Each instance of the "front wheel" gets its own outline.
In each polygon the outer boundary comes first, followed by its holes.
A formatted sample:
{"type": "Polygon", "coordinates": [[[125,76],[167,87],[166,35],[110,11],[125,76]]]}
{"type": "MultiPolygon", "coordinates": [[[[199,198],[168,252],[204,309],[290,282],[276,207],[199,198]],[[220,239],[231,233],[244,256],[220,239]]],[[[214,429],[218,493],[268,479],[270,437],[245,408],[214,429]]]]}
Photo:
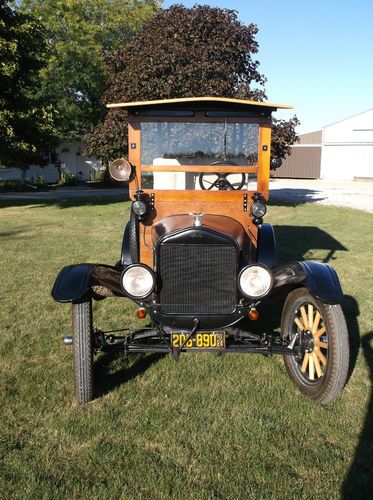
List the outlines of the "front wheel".
{"type": "Polygon", "coordinates": [[[92,301],[90,297],[78,303],[72,303],[72,323],[73,345],[73,359],[74,377],[75,397],[79,403],[87,403],[93,399],[93,334],[92,311],[92,301]]]}
{"type": "Polygon", "coordinates": [[[330,305],[317,300],[304,287],[291,292],[286,299],[282,316],[281,328],[283,338],[290,341],[295,337],[294,348],[297,354],[284,356],[284,363],[290,379],[297,385],[301,392],[323,404],[327,404],[336,399],[345,385],[348,373],[349,357],[349,347],[348,334],[345,319],[340,305],[330,305]]]}

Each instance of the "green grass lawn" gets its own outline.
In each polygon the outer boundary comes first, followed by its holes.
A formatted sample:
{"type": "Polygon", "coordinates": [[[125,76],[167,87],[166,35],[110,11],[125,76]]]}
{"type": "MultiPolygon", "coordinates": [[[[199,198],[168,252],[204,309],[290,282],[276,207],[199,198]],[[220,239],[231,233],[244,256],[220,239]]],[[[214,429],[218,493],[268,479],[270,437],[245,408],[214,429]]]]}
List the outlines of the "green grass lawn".
{"type": "MultiPolygon", "coordinates": [[[[287,377],[280,357],[265,358],[257,355],[182,354],[177,364],[168,356],[133,357],[128,359],[102,356],[97,360],[96,373],[99,397],[88,405],[78,407],[73,398],[71,348],[62,345],[63,336],[70,334],[70,306],[54,303],[49,292],[60,267],[71,263],[88,262],[114,263],[118,261],[123,227],[128,216],[129,202],[102,201],[10,202],[0,204],[0,371],[0,498],[198,498],[367,498],[373,496],[373,409],[372,394],[373,356],[372,352],[373,216],[360,211],[309,204],[294,206],[271,204],[266,220],[276,226],[279,261],[301,258],[328,261],[339,273],[345,295],[344,308],[352,340],[352,376],[340,398],[330,406],[322,407],[301,395],[287,377]]],[[[120,299],[108,299],[93,306],[97,326],[107,329],[121,325],[135,327],[134,305],[120,299]]],[[[279,329],[278,304],[262,310],[261,324],[268,330],[279,329]]]]}

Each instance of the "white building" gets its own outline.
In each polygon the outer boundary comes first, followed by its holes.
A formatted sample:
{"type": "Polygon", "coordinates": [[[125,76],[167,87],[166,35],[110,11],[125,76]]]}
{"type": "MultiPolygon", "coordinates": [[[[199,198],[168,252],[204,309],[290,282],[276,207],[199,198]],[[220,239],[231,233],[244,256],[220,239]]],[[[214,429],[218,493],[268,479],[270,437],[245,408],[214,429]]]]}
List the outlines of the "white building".
{"type": "Polygon", "coordinates": [[[373,178],[373,109],[324,127],[322,138],[321,171],[321,178],[334,179],[373,178]]]}
{"type": "Polygon", "coordinates": [[[299,135],[300,142],[293,146],[291,156],[286,160],[281,168],[274,173],[274,177],[310,178],[335,179],[373,179],[373,108],[367,111],[326,126],[317,131],[299,135]]]}
{"type": "MultiPolygon", "coordinates": [[[[85,156],[82,154],[84,147],[81,142],[74,140],[62,142],[56,149],[57,157],[61,163],[61,167],[62,171],[67,169],[72,174],[81,180],[88,180],[92,179],[93,175],[102,168],[102,164],[101,160],[85,156]]],[[[26,175],[30,180],[42,175],[46,182],[51,183],[57,182],[59,178],[59,173],[56,164],[50,164],[43,167],[33,165],[28,168],[26,175]]],[[[4,180],[22,179],[22,173],[20,169],[16,168],[6,168],[0,167],[0,178],[4,180]]],[[[1,149],[0,154],[1,157],[1,149]]]]}

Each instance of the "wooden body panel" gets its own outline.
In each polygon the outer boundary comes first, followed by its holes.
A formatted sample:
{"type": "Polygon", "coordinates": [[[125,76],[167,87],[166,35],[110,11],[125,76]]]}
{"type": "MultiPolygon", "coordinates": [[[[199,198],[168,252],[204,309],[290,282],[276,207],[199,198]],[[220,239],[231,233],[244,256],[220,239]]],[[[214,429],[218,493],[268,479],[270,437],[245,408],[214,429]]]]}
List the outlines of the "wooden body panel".
{"type": "MultiPolygon", "coordinates": [[[[196,114],[194,117],[159,117],[129,116],[129,160],[136,170],[136,176],[129,184],[130,198],[134,201],[137,188],[141,190],[141,171],[152,172],[202,172],[236,172],[257,173],[257,189],[253,191],[242,190],[238,191],[171,190],[143,189],[149,196],[154,195],[154,209],[149,217],[140,226],[140,262],[153,267],[153,245],[151,232],[153,224],[164,217],[178,214],[199,213],[228,216],[240,222],[256,247],[257,243],[257,227],[253,224],[250,214],[250,206],[254,192],[258,192],[267,200],[269,195],[268,188],[269,182],[271,130],[269,118],[259,117],[249,120],[259,124],[258,166],[238,166],[186,165],[176,166],[158,165],[141,165],[141,130],[140,121],[176,121],[195,122],[200,121],[213,122],[221,119],[212,118],[196,114]],[[247,210],[244,209],[244,195],[247,195],[247,210]]],[[[246,121],[248,119],[229,118],[231,122],[246,121]]]]}
{"type": "Polygon", "coordinates": [[[238,202],[209,202],[192,200],[186,201],[179,200],[179,204],[174,201],[163,201],[155,202],[155,210],[151,218],[144,223],[140,223],[140,262],[153,267],[153,254],[152,227],[154,223],[165,217],[178,214],[201,213],[216,215],[224,215],[232,218],[240,222],[256,247],[257,239],[257,227],[253,225],[252,220],[248,211],[243,211],[242,202],[238,210],[238,202]]]}
{"type": "Polygon", "coordinates": [[[268,191],[269,187],[270,161],[271,139],[271,127],[266,126],[260,127],[259,134],[259,141],[258,164],[257,191],[262,194],[265,199],[268,199],[269,193],[268,191]]]}
{"type": "Polygon", "coordinates": [[[259,167],[255,166],[244,166],[222,165],[153,165],[141,165],[141,171],[146,172],[214,172],[219,172],[226,173],[224,172],[241,173],[257,173],[259,167]]]}

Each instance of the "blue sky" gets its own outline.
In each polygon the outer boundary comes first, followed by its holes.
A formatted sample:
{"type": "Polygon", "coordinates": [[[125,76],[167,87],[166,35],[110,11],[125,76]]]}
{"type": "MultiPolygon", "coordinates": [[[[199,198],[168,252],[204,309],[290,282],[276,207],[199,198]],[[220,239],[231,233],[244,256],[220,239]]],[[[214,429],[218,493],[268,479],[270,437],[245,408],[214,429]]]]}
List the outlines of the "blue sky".
{"type": "MultiPolygon", "coordinates": [[[[259,52],[256,57],[260,62],[260,70],[268,79],[266,87],[269,101],[277,103],[289,103],[294,105],[295,111],[291,112],[283,111],[275,115],[280,118],[287,118],[295,112],[302,122],[298,132],[308,132],[344,118],[373,108],[373,0],[313,0],[248,0],[204,1],[200,0],[201,4],[237,10],[239,19],[245,24],[254,23],[258,26],[259,32],[256,38],[259,44],[259,52]]],[[[167,0],[163,4],[164,9],[175,3],[180,3],[191,8],[197,2],[193,1],[175,2],[167,0]]]]}

